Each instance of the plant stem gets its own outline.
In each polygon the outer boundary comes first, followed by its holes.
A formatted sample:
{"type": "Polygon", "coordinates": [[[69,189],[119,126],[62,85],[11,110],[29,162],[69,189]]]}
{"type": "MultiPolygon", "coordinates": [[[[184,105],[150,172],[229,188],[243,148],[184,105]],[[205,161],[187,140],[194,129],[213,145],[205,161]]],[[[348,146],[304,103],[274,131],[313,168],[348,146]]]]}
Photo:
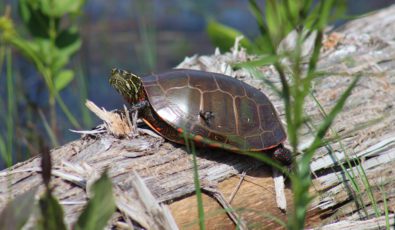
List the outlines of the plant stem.
{"type": "MultiPolygon", "coordinates": [[[[53,82],[54,77],[56,77],[55,73],[53,72],[54,68],[52,67],[54,62],[55,62],[53,54],[52,56],[51,54],[50,58],[48,71],[50,76],[48,77],[51,81],[50,82],[52,85],[55,92],[50,92],[49,98],[50,114],[50,121],[52,132],[56,137],[58,133],[57,130],[57,123],[56,106],[56,102],[54,93],[58,93],[56,87],[54,87],[53,82]]],[[[52,17],[50,17],[49,25],[50,49],[54,51],[55,51],[56,47],[55,46],[56,33],[57,33],[55,26],[55,19],[52,17]]],[[[53,0],[51,2],[52,6],[53,4],[53,0]]]]}
{"type": "Polygon", "coordinates": [[[7,77],[7,142],[6,147],[7,151],[5,155],[8,157],[5,160],[8,168],[12,165],[13,144],[14,142],[14,118],[15,114],[14,109],[15,100],[14,89],[12,71],[12,56],[11,49],[7,47],[6,52],[6,63],[7,69],[6,73],[7,77]]]}

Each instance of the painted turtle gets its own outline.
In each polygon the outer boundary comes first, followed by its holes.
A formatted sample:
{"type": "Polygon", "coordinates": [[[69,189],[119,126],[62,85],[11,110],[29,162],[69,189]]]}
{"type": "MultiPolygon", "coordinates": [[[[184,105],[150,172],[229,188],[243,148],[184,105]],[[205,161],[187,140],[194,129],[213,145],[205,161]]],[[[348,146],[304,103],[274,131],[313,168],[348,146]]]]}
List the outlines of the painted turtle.
{"type": "Polygon", "coordinates": [[[252,151],[263,151],[273,154],[273,158],[287,165],[291,163],[291,154],[289,150],[283,147],[283,142],[287,137],[271,101],[261,91],[243,82],[231,77],[220,74],[195,70],[177,69],[159,74],[153,74],[142,78],[123,70],[113,69],[110,77],[109,82],[134,108],[139,110],[139,117],[143,119],[145,123],[158,133],[170,141],[183,144],[185,135],[200,145],[221,148],[235,152],[252,151]]]}

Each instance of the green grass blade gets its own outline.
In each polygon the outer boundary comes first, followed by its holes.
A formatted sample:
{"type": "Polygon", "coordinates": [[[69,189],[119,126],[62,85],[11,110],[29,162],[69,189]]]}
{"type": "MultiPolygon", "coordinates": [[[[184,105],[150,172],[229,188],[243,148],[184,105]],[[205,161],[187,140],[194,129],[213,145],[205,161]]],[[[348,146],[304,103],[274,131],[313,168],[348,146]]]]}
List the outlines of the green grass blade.
{"type": "Polygon", "coordinates": [[[10,158],[11,154],[9,154],[7,150],[6,143],[3,138],[1,134],[0,137],[0,154],[4,162],[5,162],[7,167],[10,165],[10,160],[11,162],[10,158]]]}
{"type": "Polygon", "coordinates": [[[215,46],[220,48],[221,51],[225,52],[231,49],[234,45],[235,41],[237,37],[243,36],[243,38],[240,42],[240,45],[245,48],[249,51],[253,51],[253,47],[250,41],[239,31],[233,28],[227,26],[218,22],[213,19],[210,19],[207,25],[206,31],[211,41],[215,46]]]}
{"type": "Polygon", "coordinates": [[[311,82],[315,77],[315,72],[317,63],[319,59],[320,51],[322,46],[323,32],[321,31],[317,31],[317,34],[315,39],[313,52],[311,56],[309,61],[306,79],[304,86],[304,90],[308,92],[310,91],[308,90],[311,86],[311,82]]]}
{"type": "Polygon", "coordinates": [[[93,197],[91,197],[87,204],[85,208],[79,217],[74,229],[79,230],[89,230],[104,229],[116,209],[114,198],[112,190],[112,184],[110,179],[107,174],[106,170],[99,179],[93,184],[92,189],[93,197]]]}
{"type": "Polygon", "coordinates": [[[264,13],[263,13],[258,4],[255,0],[249,0],[249,7],[252,14],[258,26],[260,33],[259,39],[255,41],[260,48],[265,52],[269,54],[275,54],[276,52],[276,47],[273,42],[273,41],[270,37],[270,35],[268,27],[263,18],[264,13]]]}
{"type": "Polygon", "coordinates": [[[274,47],[278,45],[280,41],[281,33],[284,32],[283,22],[281,17],[282,17],[280,10],[282,6],[282,4],[278,4],[275,0],[266,0],[265,3],[265,16],[267,28],[271,38],[274,44],[274,47]]]}
{"type": "Polygon", "coordinates": [[[259,6],[255,0],[249,0],[249,7],[252,14],[256,22],[257,23],[261,34],[268,34],[268,30],[265,23],[263,19],[263,15],[264,15],[259,6]]]}
{"type": "Polygon", "coordinates": [[[194,145],[192,141],[191,140],[192,159],[193,163],[194,177],[194,181],[196,194],[198,207],[199,219],[199,224],[200,230],[204,230],[205,228],[205,217],[203,203],[201,188],[201,187],[198,170],[198,166],[196,157],[196,153],[194,145]]]}
{"type": "Polygon", "coordinates": [[[280,57],[277,55],[263,55],[255,60],[243,62],[234,64],[233,66],[236,68],[246,68],[261,67],[266,65],[270,65],[276,63],[279,59],[280,57]]]}
{"type": "Polygon", "coordinates": [[[64,214],[62,206],[60,205],[58,200],[53,196],[50,190],[46,190],[44,196],[40,198],[39,202],[41,213],[41,217],[38,223],[37,224],[37,228],[43,230],[52,229],[63,230],[67,230],[66,226],[64,222],[64,214]]]}
{"type": "Polygon", "coordinates": [[[6,146],[7,150],[7,155],[6,162],[8,168],[12,165],[12,159],[14,140],[14,127],[15,105],[14,84],[12,70],[12,56],[11,49],[7,47],[6,54],[6,64],[7,88],[7,121],[7,142],[6,146]]]}
{"type": "Polygon", "coordinates": [[[81,110],[83,123],[85,127],[91,127],[92,125],[92,119],[91,114],[85,105],[85,103],[88,98],[88,91],[86,75],[83,66],[78,62],[79,67],[77,69],[78,76],[77,78],[77,82],[79,90],[79,101],[81,106],[81,110]]]}
{"type": "Polygon", "coordinates": [[[135,11],[137,16],[138,22],[138,27],[140,38],[142,45],[142,49],[139,53],[143,60],[143,64],[150,70],[156,69],[157,61],[157,55],[156,40],[155,42],[156,36],[156,31],[155,24],[151,21],[148,20],[151,19],[155,16],[153,2],[152,0],[150,1],[138,1],[134,4],[136,4],[136,9],[135,11]],[[152,16],[147,16],[150,12],[152,16]]]}
{"type": "Polygon", "coordinates": [[[59,143],[55,134],[54,134],[52,129],[51,129],[47,120],[41,109],[38,110],[39,114],[39,115],[43,123],[45,129],[47,133],[53,147],[55,147],[59,146],[59,143]]]}
{"type": "Polygon", "coordinates": [[[20,229],[24,226],[33,212],[33,208],[35,203],[34,198],[37,191],[37,187],[35,187],[17,196],[7,204],[2,211],[0,215],[0,224],[1,228],[5,230],[20,229]]]}
{"type": "Polygon", "coordinates": [[[253,67],[249,67],[248,64],[247,62],[244,68],[251,73],[251,75],[260,80],[267,85],[280,97],[282,96],[282,92],[273,82],[269,80],[264,76],[262,72],[260,72],[257,68],[253,67]]]}
{"type": "MultiPolygon", "coordinates": [[[[373,193],[372,187],[369,181],[365,171],[359,159],[357,159],[357,165],[358,163],[357,169],[359,173],[361,179],[367,193],[369,199],[372,204],[376,217],[380,217],[381,216],[381,212],[378,205],[373,193]]],[[[366,206],[364,203],[364,207],[366,206]]]]}
{"type": "Polygon", "coordinates": [[[185,131],[182,135],[184,139],[185,146],[187,150],[187,152],[191,154],[192,156],[193,177],[193,181],[195,186],[195,190],[197,203],[198,210],[199,226],[200,230],[202,230],[206,229],[205,222],[205,217],[204,213],[203,202],[202,191],[200,187],[200,182],[198,168],[198,163],[197,165],[195,146],[192,140],[188,138],[188,135],[185,131]]]}
{"type": "Polygon", "coordinates": [[[391,229],[390,226],[389,213],[389,209],[387,201],[387,196],[386,192],[383,187],[383,185],[379,185],[381,186],[379,187],[383,197],[383,201],[385,216],[386,225],[386,229],[391,229]]]}
{"type": "Polygon", "coordinates": [[[189,153],[192,155],[193,172],[194,180],[195,191],[197,200],[198,214],[199,226],[200,230],[205,230],[205,216],[203,203],[201,187],[198,171],[198,166],[196,157],[196,153],[194,144],[192,140],[188,138],[188,134],[184,132],[182,135],[183,135],[184,140],[187,151],[189,153]]]}
{"type": "MultiPolygon", "coordinates": [[[[5,58],[6,54],[5,56],[6,52],[6,46],[4,44],[0,43],[0,70],[4,69],[3,68],[5,58]]],[[[1,78],[2,74],[1,76],[0,74],[0,80],[1,78]]]]}

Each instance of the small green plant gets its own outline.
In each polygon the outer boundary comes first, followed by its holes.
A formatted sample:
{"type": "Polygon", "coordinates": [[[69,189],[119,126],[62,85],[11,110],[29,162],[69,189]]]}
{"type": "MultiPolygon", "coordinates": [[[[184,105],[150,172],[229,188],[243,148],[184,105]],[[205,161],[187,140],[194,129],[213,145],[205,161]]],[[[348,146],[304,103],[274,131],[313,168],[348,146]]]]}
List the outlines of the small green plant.
{"type": "MultiPolygon", "coordinates": [[[[112,191],[112,184],[105,171],[102,175],[91,187],[91,192],[93,195],[89,200],[72,229],[82,229],[87,230],[104,229],[115,210],[115,203],[112,191]]],[[[63,209],[56,197],[53,194],[53,190],[50,185],[52,165],[49,150],[43,151],[41,162],[42,176],[45,189],[44,193],[40,198],[38,202],[39,215],[35,224],[35,229],[58,229],[63,230],[67,229],[64,219],[64,214],[63,209]]],[[[5,229],[21,229],[25,225],[27,221],[34,212],[34,208],[36,205],[34,198],[38,188],[36,187],[18,196],[9,202],[0,215],[0,226],[5,229]]]]}
{"type": "Polygon", "coordinates": [[[37,187],[29,190],[17,196],[11,201],[6,205],[0,215],[0,225],[4,229],[20,229],[24,226],[31,215],[33,211],[34,205],[34,197],[37,191],[37,187]]]}
{"type": "MultiPolygon", "coordinates": [[[[254,40],[254,42],[246,41],[246,47],[248,51],[259,55],[256,60],[236,65],[236,67],[243,67],[252,71],[256,77],[264,79],[256,68],[268,64],[273,64],[279,75],[282,87],[278,88],[271,84],[272,88],[280,95],[284,103],[288,137],[293,153],[298,155],[299,132],[305,122],[309,119],[304,112],[305,101],[311,90],[312,82],[320,76],[316,69],[325,28],[332,20],[336,19],[345,12],[345,0],[328,0],[322,1],[302,0],[298,1],[288,0],[266,0],[264,13],[255,0],[249,0],[250,9],[258,25],[260,33],[254,40]],[[278,49],[279,45],[292,30],[296,34],[291,51],[278,49]],[[303,45],[308,38],[314,41],[311,54],[305,64],[303,58],[303,45]],[[282,64],[285,58],[290,61],[289,67],[282,64]]],[[[325,136],[336,116],[342,109],[353,88],[357,84],[359,77],[355,78],[339,98],[336,104],[329,112],[318,127],[311,145],[296,159],[294,170],[289,176],[292,183],[294,198],[294,209],[289,218],[287,228],[292,229],[303,229],[304,227],[307,209],[312,197],[309,193],[311,181],[309,164],[317,148],[325,144],[325,136]]],[[[233,40],[241,33],[218,23],[210,23],[208,31],[213,40],[221,41],[218,37],[221,32],[222,40],[233,40]]]]}
{"type": "Polygon", "coordinates": [[[81,45],[81,41],[76,24],[76,19],[85,1],[83,0],[70,0],[62,1],[40,0],[35,1],[31,0],[20,0],[18,3],[18,11],[22,22],[28,34],[19,32],[15,27],[13,20],[9,16],[10,12],[8,10],[5,15],[0,18],[0,42],[6,45],[10,45],[15,48],[33,63],[45,82],[50,93],[48,100],[50,107],[50,125],[52,130],[56,133],[57,122],[56,109],[56,101],[73,126],[79,127],[79,123],[71,113],[59,95],[59,92],[69,85],[74,77],[74,71],[66,67],[70,60],[71,56],[77,52],[81,45]]]}
{"type": "MultiPolygon", "coordinates": [[[[39,143],[43,137],[38,132],[40,124],[35,124],[36,117],[40,117],[51,141],[51,146],[57,146],[59,142],[58,118],[57,105],[62,110],[66,117],[74,127],[79,127],[79,123],[66,106],[59,93],[67,87],[74,78],[75,73],[68,65],[72,56],[80,49],[81,39],[78,32],[77,20],[85,0],[77,0],[55,1],[49,0],[19,0],[18,5],[18,11],[20,19],[17,25],[11,17],[11,7],[1,4],[3,14],[0,18],[0,70],[4,65],[6,70],[4,85],[7,95],[4,99],[0,100],[0,108],[6,112],[0,115],[0,119],[6,126],[0,128],[0,154],[7,167],[11,166],[13,161],[20,160],[26,155],[26,149],[30,154],[39,152],[39,143]],[[20,76],[18,71],[13,68],[12,59],[12,50],[15,50],[33,64],[45,83],[49,92],[48,103],[39,103],[49,107],[48,114],[41,113],[46,109],[37,106],[26,97],[26,93],[21,90],[17,90],[29,76],[20,76]],[[17,109],[21,103],[25,106],[20,116],[17,109]],[[31,127],[24,125],[31,123],[31,127]],[[49,115],[47,120],[46,115],[49,115]]],[[[89,119],[86,115],[86,111],[83,110],[84,122],[88,123],[89,119]]]]}
{"type": "Polygon", "coordinates": [[[191,139],[187,134],[184,134],[183,136],[185,143],[187,151],[187,152],[191,154],[192,158],[193,173],[195,190],[197,200],[198,210],[199,229],[201,230],[205,230],[205,216],[203,203],[201,187],[200,178],[199,180],[198,165],[196,155],[196,149],[194,143],[191,139]]]}
{"type": "Polygon", "coordinates": [[[140,65],[144,67],[145,70],[152,71],[156,67],[157,63],[157,55],[156,40],[155,42],[156,36],[156,29],[154,24],[152,20],[155,16],[155,8],[154,4],[152,0],[148,0],[144,1],[135,1],[134,6],[133,12],[134,11],[137,17],[138,27],[141,45],[135,47],[141,59],[139,58],[136,60],[141,62],[140,65]]]}
{"type": "Polygon", "coordinates": [[[0,132],[0,154],[2,159],[5,163],[7,167],[11,166],[13,161],[11,153],[13,152],[14,135],[15,115],[16,115],[14,91],[14,86],[12,76],[12,72],[10,67],[12,66],[12,54],[10,48],[6,49],[5,47],[1,47],[0,58],[0,67],[2,67],[4,59],[6,62],[6,68],[7,66],[6,75],[6,79],[7,101],[7,112],[5,115],[4,123],[6,124],[6,134],[4,140],[0,132]]]}

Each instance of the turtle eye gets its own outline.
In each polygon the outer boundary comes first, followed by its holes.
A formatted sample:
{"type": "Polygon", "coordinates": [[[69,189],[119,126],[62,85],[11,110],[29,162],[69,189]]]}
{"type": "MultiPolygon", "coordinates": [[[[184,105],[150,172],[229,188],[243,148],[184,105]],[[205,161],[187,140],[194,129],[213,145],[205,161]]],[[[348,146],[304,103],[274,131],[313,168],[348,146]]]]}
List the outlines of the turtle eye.
{"type": "Polygon", "coordinates": [[[122,76],[127,76],[131,74],[125,70],[120,70],[120,72],[122,76]]]}

